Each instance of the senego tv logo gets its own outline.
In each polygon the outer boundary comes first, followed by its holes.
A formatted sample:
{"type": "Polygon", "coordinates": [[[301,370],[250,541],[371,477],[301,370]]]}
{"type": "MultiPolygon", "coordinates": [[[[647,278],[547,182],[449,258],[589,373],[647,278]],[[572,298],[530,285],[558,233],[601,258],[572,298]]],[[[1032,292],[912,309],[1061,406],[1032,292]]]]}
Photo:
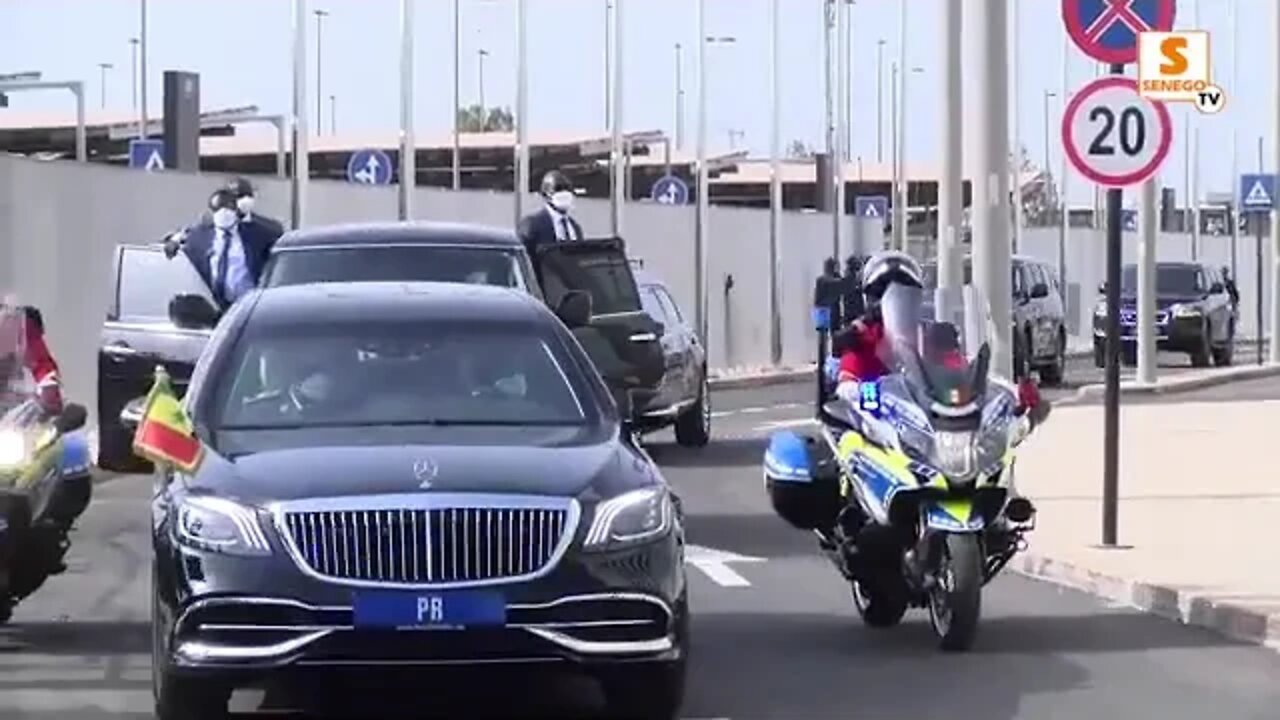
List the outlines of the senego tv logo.
{"type": "Polygon", "coordinates": [[[1138,81],[1140,95],[1150,99],[1169,102],[1191,102],[1202,113],[1211,114],[1220,112],[1226,105],[1226,92],[1212,82],[1210,40],[1208,31],[1181,31],[1177,32],[1143,32],[1139,34],[1138,81]]]}

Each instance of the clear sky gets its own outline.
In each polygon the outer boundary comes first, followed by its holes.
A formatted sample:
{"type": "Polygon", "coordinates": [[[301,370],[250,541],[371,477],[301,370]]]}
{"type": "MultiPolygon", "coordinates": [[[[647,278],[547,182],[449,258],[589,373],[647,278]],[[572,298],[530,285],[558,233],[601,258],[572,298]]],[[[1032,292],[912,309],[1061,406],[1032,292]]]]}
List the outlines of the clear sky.
{"type": "MultiPolygon", "coordinates": [[[[206,109],[255,104],[268,113],[288,110],[290,92],[290,0],[150,0],[149,46],[150,106],[159,112],[163,69],[200,72],[206,109]]],[[[1274,140],[1272,36],[1277,0],[1180,0],[1177,26],[1211,30],[1215,77],[1229,94],[1227,110],[1211,117],[1188,113],[1200,133],[1201,192],[1231,189],[1231,133],[1238,130],[1241,170],[1255,169],[1257,137],[1274,140]],[[1231,7],[1240,8],[1239,73],[1231,68],[1231,7]]],[[[132,107],[129,38],[137,35],[137,0],[0,0],[0,73],[41,69],[47,78],[87,80],[93,104],[99,100],[99,62],[114,63],[107,80],[107,106],[123,111],[132,107]]],[[[536,130],[595,131],[604,129],[605,0],[529,0],[530,126],[536,130]]],[[[398,126],[398,0],[310,0],[309,9],[329,10],[323,29],[324,95],[336,95],[338,130],[392,130],[398,126]]],[[[768,108],[769,16],[767,0],[707,0],[709,36],[734,36],[736,43],[708,47],[709,141],[714,151],[728,150],[732,141],[761,155],[768,151],[770,113],[768,108]]],[[[675,43],[685,46],[686,147],[692,148],[696,118],[695,7],[694,0],[624,0],[625,125],[629,130],[674,129],[675,43]]],[[[784,142],[799,138],[814,147],[821,144],[823,111],[821,0],[783,0],[784,142]]],[[[878,39],[884,39],[884,149],[889,160],[889,65],[897,56],[899,0],[858,0],[854,7],[853,94],[856,155],[874,162],[877,142],[876,61],[878,39]]],[[[1033,158],[1044,157],[1044,90],[1060,90],[1063,35],[1059,0],[1021,0],[1020,111],[1022,134],[1033,158]]],[[[514,104],[515,0],[462,0],[462,104],[478,100],[478,50],[485,49],[486,104],[514,104]]],[[[924,70],[910,76],[908,89],[907,164],[935,166],[940,137],[938,0],[909,0],[908,65],[924,70]]],[[[448,133],[452,87],[452,0],[417,0],[417,120],[420,133],[448,133]]],[[[1175,147],[1163,170],[1164,183],[1184,190],[1184,106],[1175,106],[1175,147]]],[[[14,95],[12,106],[24,110],[55,110],[67,106],[57,93],[14,95]]],[[[1093,77],[1094,65],[1072,46],[1069,69],[1073,89],[1093,77]]],[[[1050,155],[1057,168],[1060,98],[1050,99],[1050,155]]],[[[310,19],[309,64],[311,105],[315,100],[315,18],[310,19]]],[[[1073,174],[1071,201],[1084,202],[1092,193],[1073,174]]]]}

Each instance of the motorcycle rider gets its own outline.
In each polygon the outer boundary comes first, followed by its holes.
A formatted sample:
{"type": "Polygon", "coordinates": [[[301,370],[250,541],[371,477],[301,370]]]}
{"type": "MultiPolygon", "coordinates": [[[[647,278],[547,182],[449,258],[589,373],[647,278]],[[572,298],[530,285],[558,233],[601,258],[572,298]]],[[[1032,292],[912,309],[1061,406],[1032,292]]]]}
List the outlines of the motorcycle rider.
{"type": "Polygon", "coordinates": [[[34,384],[34,398],[47,418],[62,413],[63,403],[58,365],[46,343],[42,313],[34,306],[16,306],[0,303],[0,325],[5,326],[0,332],[6,337],[13,336],[18,342],[5,344],[12,345],[6,357],[0,357],[0,372],[0,379],[14,376],[15,366],[20,363],[34,384]],[[20,350],[21,358],[14,356],[20,350]]]}

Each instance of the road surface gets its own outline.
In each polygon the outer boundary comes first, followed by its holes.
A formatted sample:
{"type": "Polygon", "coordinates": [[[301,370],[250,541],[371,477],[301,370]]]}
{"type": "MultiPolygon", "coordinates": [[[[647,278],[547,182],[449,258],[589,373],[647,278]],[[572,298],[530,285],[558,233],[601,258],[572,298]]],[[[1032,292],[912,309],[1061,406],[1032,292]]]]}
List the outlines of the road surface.
{"type": "MultiPolygon", "coordinates": [[[[699,451],[677,448],[664,435],[653,438],[650,450],[686,501],[691,542],[711,553],[730,553],[758,560],[727,563],[727,571],[690,570],[694,614],[692,667],[684,718],[747,720],[886,720],[945,717],[957,720],[1050,720],[1054,718],[1124,718],[1273,720],[1280,705],[1280,657],[1264,649],[1236,645],[1210,633],[1109,606],[1084,595],[1010,575],[993,582],[984,599],[984,626],[974,653],[947,657],[937,652],[925,617],[917,610],[895,631],[870,631],[860,624],[845,588],[805,535],[772,516],[760,485],[761,418],[779,417],[797,408],[745,413],[754,407],[800,402],[808,386],[782,387],[718,393],[716,405],[721,413],[713,445],[699,451]]],[[[148,601],[148,477],[126,476],[105,479],[77,534],[70,570],[20,607],[13,627],[0,632],[0,718],[32,720],[139,720],[150,717],[148,601]]],[[[555,718],[593,717],[593,686],[568,683],[519,694],[521,706],[548,708],[555,718]]],[[[499,692],[477,706],[442,706],[434,696],[419,703],[441,712],[417,717],[474,718],[502,710],[499,692]]],[[[251,691],[233,699],[240,718],[280,717],[255,711],[265,700],[251,691]]],[[[1269,390],[1280,397],[1280,380],[1269,390]]]]}

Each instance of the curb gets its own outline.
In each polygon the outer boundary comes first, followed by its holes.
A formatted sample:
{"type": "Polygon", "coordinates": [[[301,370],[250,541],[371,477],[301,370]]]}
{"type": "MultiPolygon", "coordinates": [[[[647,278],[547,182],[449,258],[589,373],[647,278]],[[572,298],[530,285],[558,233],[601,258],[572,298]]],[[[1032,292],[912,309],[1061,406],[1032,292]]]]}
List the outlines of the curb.
{"type": "Polygon", "coordinates": [[[711,378],[707,381],[712,390],[747,389],[794,383],[804,381],[812,381],[814,377],[815,366],[803,368],[775,371],[733,377],[711,378]]]}
{"type": "MultiPolygon", "coordinates": [[[[1243,381],[1280,376],[1280,365],[1268,365],[1234,368],[1218,371],[1212,371],[1208,374],[1196,377],[1182,378],[1176,377],[1151,384],[1143,384],[1132,381],[1121,382],[1121,395],[1166,395],[1182,393],[1243,381]]],[[[1071,396],[1054,403],[1060,405],[1068,405],[1103,398],[1105,394],[1105,384],[1089,384],[1081,387],[1071,396]]]]}
{"type": "Polygon", "coordinates": [[[1270,613],[1167,585],[1143,582],[1110,576],[1045,556],[1026,554],[1012,563],[1012,569],[1017,573],[1029,578],[1076,590],[1189,626],[1201,627],[1239,641],[1280,651],[1280,613],[1270,613]]]}

